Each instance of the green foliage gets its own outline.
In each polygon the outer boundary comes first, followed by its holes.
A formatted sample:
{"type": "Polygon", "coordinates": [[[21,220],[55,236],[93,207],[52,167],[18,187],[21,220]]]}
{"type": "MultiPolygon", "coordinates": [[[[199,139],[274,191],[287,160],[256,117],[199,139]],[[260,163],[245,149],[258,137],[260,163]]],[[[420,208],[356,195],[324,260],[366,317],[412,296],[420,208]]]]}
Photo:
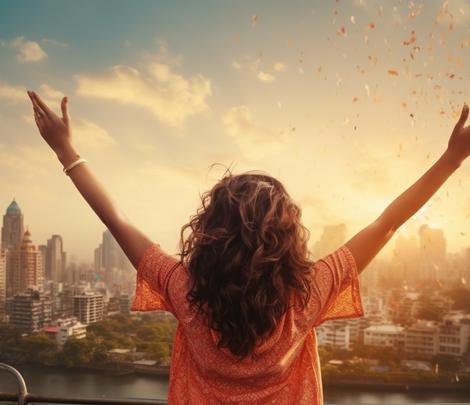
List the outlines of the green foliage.
{"type": "Polygon", "coordinates": [[[54,362],[58,349],[56,341],[52,339],[43,333],[36,333],[23,338],[21,347],[25,359],[32,362],[37,362],[49,364],[54,362]]]}
{"type": "Polygon", "coordinates": [[[21,344],[22,340],[20,331],[12,325],[8,324],[0,324],[0,357],[7,353],[16,353],[21,352],[21,344]]]}
{"type": "Polygon", "coordinates": [[[177,324],[175,319],[158,313],[138,317],[119,314],[102,321],[87,325],[87,337],[83,339],[69,338],[60,351],[56,342],[43,333],[38,333],[22,337],[20,331],[10,324],[0,324],[0,358],[6,359],[11,358],[48,364],[57,363],[69,366],[77,366],[91,364],[101,364],[107,361],[109,350],[117,348],[126,348],[146,352],[148,357],[155,359],[160,364],[169,364],[172,347],[172,343],[175,333],[177,324]]]}
{"type": "Polygon", "coordinates": [[[58,356],[59,361],[63,364],[70,367],[75,366],[85,365],[91,363],[93,359],[96,348],[96,344],[91,338],[77,339],[71,336],[65,343],[63,347],[62,351],[58,356]]]}

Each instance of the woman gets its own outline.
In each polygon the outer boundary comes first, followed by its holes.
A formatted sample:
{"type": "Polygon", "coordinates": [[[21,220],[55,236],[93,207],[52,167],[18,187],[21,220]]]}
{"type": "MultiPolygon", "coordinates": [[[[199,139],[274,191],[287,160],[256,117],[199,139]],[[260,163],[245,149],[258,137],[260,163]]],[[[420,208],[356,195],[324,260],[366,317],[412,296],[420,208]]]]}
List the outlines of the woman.
{"type": "Polygon", "coordinates": [[[137,271],[137,287],[131,310],[140,311],[164,310],[171,312],[178,321],[170,372],[168,404],[323,404],[323,396],[319,361],[314,328],[328,320],[363,316],[358,275],[383,247],[399,227],[427,202],[470,153],[470,128],[464,126],[470,109],[465,104],[444,153],[424,175],[389,205],[377,219],[332,253],[315,262],[310,261],[307,246],[308,232],[299,219],[301,211],[279,181],[265,174],[247,173],[236,176],[229,172],[202,197],[202,206],[181,231],[180,259],[171,256],[130,223],[98,182],[73,145],[67,98],[62,98],[62,118],[52,112],[36,93],[29,91],[36,122],[42,136],[56,154],[66,173],[95,212],[111,232],[137,271]],[[184,238],[184,230],[189,230],[191,234],[184,238]]]}

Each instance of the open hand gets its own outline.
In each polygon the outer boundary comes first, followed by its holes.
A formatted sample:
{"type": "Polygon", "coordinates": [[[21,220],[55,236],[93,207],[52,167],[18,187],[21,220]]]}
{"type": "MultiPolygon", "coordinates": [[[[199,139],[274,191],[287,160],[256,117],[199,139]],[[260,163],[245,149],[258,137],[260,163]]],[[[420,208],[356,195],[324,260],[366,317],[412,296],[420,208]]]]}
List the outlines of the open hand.
{"type": "Polygon", "coordinates": [[[71,133],[70,118],[68,112],[68,101],[67,97],[63,97],[61,104],[62,117],[60,117],[51,110],[39,96],[38,94],[33,91],[28,91],[28,95],[32,101],[35,121],[42,137],[53,150],[58,155],[71,146],[71,133]]]}
{"type": "Polygon", "coordinates": [[[464,127],[464,126],[469,114],[469,107],[465,102],[461,114],[461,115],[452,133],[448,143],[448,152],[457,159],[458,162],[460,163],[470,155],[470,126],[464,127]]]}

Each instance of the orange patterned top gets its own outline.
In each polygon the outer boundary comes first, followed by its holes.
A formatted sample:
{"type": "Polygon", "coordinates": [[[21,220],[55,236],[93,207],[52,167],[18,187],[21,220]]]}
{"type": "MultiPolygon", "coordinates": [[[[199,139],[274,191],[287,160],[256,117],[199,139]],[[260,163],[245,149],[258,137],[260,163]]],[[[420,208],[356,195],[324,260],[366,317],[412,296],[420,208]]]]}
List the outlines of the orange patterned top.
{"type": "Polygon", "coordinates": [[[189,274],[176,258],[164,252],[158,244],[152,244],[144,253],[138,266],[136,291],[131,310],[136,311],[166,310],[172,313],[178,321],[171,359],[168,400],[169,405],[192,404],[279,404],[323,404],[323,395],[315,328],[325,321],[363,316],[363,309],[361,300],[356,262],[351,252],[345,245],[314,263],[312,270],[312,294],[307,307],[302,311],[293,307],[284,314],[274,332],[269,339],[259,343],[255,350],[258,360],[238,360],[227,348],[217,349],[217,336],[194,310],[190,309],[186,296],[189,286],[189,274]]]}

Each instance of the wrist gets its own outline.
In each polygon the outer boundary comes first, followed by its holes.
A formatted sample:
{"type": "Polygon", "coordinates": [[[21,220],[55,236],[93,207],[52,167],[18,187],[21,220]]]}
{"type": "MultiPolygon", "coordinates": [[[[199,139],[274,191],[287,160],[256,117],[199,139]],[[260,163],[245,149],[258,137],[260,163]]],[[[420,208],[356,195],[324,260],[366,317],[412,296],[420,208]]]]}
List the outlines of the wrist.
{"type": "Polygon", "coordinates": [[[451,149],[447,148],[443,155],[442,154],[442,158],[448,165],[452,170],[456,170],[461,164],[464,160],[465,158],[461,156],[458,152],[451,149]]]}
{"type": "Polygon", "coordinates": [[[62,148],[59,150],[55,151],[56,154],[58,159],[64,167],[65,167],[69,165],[78,159],[79,157],[78,151],[71,145],[67,145],[66,147],[62,148]]]}

